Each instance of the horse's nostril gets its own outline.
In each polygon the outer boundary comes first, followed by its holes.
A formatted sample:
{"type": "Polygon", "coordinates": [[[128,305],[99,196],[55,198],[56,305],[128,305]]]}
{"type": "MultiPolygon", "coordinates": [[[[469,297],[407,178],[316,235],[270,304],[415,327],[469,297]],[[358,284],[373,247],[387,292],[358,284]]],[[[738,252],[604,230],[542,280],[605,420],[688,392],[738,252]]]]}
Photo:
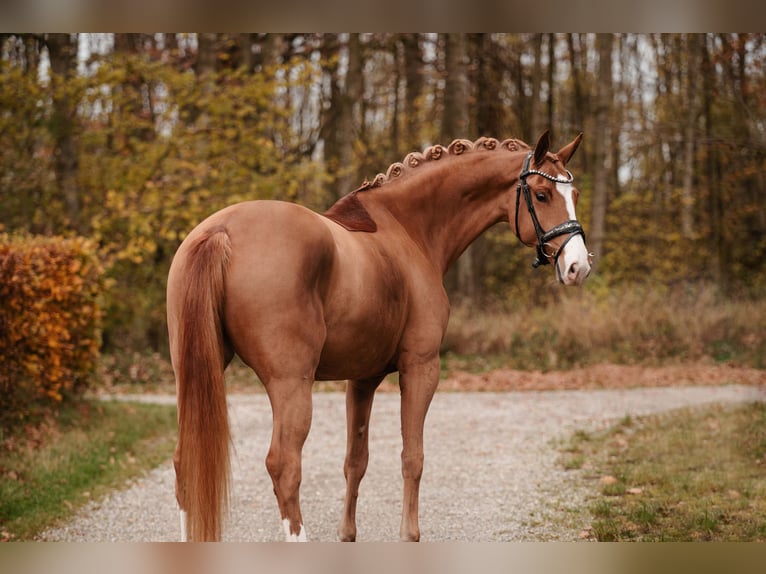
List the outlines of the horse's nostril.
{"type": "Polygon", "coordinates": [[[577,274],[578,269],[578,265],[576,262],[574,264],[573,262],[569,268],[568,273],[569,276],[576,276],[577,274]]]}

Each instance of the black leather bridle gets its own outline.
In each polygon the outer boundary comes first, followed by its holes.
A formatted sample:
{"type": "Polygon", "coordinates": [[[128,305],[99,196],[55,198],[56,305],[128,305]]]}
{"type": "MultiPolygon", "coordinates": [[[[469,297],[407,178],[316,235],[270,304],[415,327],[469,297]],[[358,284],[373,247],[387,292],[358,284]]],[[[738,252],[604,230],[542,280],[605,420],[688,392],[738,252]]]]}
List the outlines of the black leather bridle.
{"type": "Polygon", "coordinates": [[[535,169],[530,169],[530,165],[534,152],[529,152],[524,161],[517,188],[515,224],[515,232],[520,241],[526,245],[531,246],[522,240],[519,229],[519,214],[520,200],[523,193],[537,237],[537,257],[532,264],[534,268],[549,264],[551,258],[556,264],[560,254],[568,242],[577,235],[581,235],[585,243],[585,233],[580,223],[576,220],[568,220],[547,231],[544,231],[536,214],[529,187],[526,180],[529,175],[539,175],[555,183],[571,184],[575,177],[566,169],[567,178],[557,177],[535,169]],[[550,254],[546,253],[545,248],[552,239],[564,235],[569,235],[555,252],[550,254]]]}

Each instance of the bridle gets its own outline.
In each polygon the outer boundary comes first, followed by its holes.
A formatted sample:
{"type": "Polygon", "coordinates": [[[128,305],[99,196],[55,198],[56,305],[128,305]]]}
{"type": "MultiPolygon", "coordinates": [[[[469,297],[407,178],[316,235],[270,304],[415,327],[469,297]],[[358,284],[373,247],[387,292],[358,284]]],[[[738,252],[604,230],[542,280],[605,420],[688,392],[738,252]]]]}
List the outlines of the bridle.
{"type": "Polygon", "coordinates": [[[534,152],[530,152],[525,158],[517,187],[515,225],[515,233],[519,240],[526,245],[531,246],[522,240],[519,229],[519,211],[521,195],[523,194],[537,237],[537,257],[532,264],[534,268],[549,264],[551,257],[556,265],[559,256],[568,242],[577,235],[581,235],[585,243],[585,233],[580,223],[576,220],[568,220],[544,232],[536,214],[529,187],[526,180],[529,175],[539,175],[555,183],[570,184],[574,181],[573,175],[566,169],[567,178],[557,177],[541,171],[529,168],[534,152]],[[548,254],[545,249],[554,238],[567,234],[569,235],[555,252],[548,254]]]}

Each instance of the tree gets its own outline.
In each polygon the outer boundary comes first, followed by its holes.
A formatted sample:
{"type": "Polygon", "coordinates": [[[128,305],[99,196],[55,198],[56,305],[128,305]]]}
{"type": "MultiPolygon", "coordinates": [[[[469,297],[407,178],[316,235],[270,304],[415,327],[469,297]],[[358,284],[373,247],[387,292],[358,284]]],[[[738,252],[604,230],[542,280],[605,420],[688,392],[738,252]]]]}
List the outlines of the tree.
{"type": "Polygon", "coordinates": [[[477,136],[485,136],[501,138],[513,135],[508,125],[508,112],[501,96],[503,83],[504,66],[501,55],[502,47],[495,42],[491,33],[470,34],[472,58],[475,62],[473,82],[476,102],[475,132],[477,136]]]}
{"type": "MultiPolygon", "coordinates": [[[[0,39],[0,224],[4,231],[90,235],[96,241],[112,282],[106,338],[163,348],[161,278],[182,235],[208,213],[237,200],[282,198],[320,209],[412,150],[458,138],[517,137],[533,144],[541,128],[553,128],[557,142],[583,129],[587,136],[572,168],[583,194],[578,208],[604,284],[615,285],[647,280],[659,283],[714,281],[728,289],[756,293],[766,285],[766,88],[766,37],[761,34],[390,34],[118,34],[98,38],[102,48],[78,62],[76,51],[96,44],[94,36],[62,34],[1,34],[0,39]]],[[[549,295],[550,274],[529,269],[529,256],[508,226],[498,226],[472,247],[446,281],[450,293],[468,297],[544,301],[549,295]]]]}
{"type": "Polygon", "coordinates": [[[444,73],[445,77],[444,90],[444,110],[442,120],[441,136],[446,145],[455,138],[466,138],[470,133],[470,112],[469,99],[470,83],[468,69],[468,48],[466,35],[458,33],[449,33],[444,35],[444,73]]]}
{"type": "Polygon", "coordinates": [[[683,116],[683,139],[684,143],[683,156],[683,174],[681,202],[681,232],[685,239],[692,239],[695,235],[694,223],[695,193],[695,185],[697,134],[697,125],[699,114],[698,98],[700,75],[700,65],[703,36],[693,34],[685,36],[684,43],[686,48],[684,104],[685,112],[683,116]]]}
{"type": "Polygon", "coordinates": [[[54,141],[54,167],[57,184],[64,201],[69,227],[76,230],[80,227],[80,200],[77,180],[78,160],[76,149],[76,95],[66,88],[76,73],[77,34],[59,34],[46,34],[45,42],[48,49],[51,68],[51,86],[53,110],[50,126],[54,141]]]}
{"type": "Polygon", "coordinates": [[[420,34],[414,33],[401,34],[401,39],[405,84],[404,111],[404,133],[403,144],[397,147],[399,154],[405,154],[411,151],[420,149],[423,144],[420,135],[421,116],[425,74],[420,34]]]}
{"type": "MultiPolygon", "coordinates": [[[[566,35],[567,41],[572,89],[571,99],[572,103],[570,109],[572,125],[585,127],[589,111],[589,105],[588,94],[584,85],[584,77],[587,73],[587,46],[583,34],[570,33],[566,35]]],[[[585,137],[582,146],[585,153],[581,153],[579,157],[584,171],[589,172],[589,158],[590,138],[585,137]]]]}
{"type": "Polygon", "coordinates": [[[362,91],[362,48],[359,33],[353,33],[346,36],[326,34],[322,48],[322,55],[330,89],[329,100],[323,117],[321,133],[324,141],[324,157],[328,172],[334,177],[328,184],[330,195],[334,200],[351,191],[359,179],[354,160],[354,145],[361,123],[360,111],[362,91]],[[345,63],[345,70],[340,64],[342,59],[345,63]]]}
{"type": "MultiPolygon", "coordinates": [[[[445,82],[444,95],[444,112],[442,120],[442,140],[446,146],[455,138],[470,138],[471,130],[469,95],[470,86],[468,68],[468,42],[465,34],[451,33],[444,35],[445,82]]],[[[477,285],[474,263],[474,246],[469,246],[456,262],[456,290],[461,296],[472,298],[476,295],[477,285]]]]}
{"type": "Polygon", "coordinates": [[[610,113],[614,99],[612,87],[612,57],[614,41],[614,34],[599,33],[596,38],[598,57],[598,68],[593,140],[592,144],[594,160],[592,164],[593,180],[591,216],[589,236],[589,245],[594,254],[594,267],[598,268],[598,263],[604,252],[606,229],[606,218],[608,199],[608,189],[610,181],[609,150],[611,141],[610,132],[610,113]]]}

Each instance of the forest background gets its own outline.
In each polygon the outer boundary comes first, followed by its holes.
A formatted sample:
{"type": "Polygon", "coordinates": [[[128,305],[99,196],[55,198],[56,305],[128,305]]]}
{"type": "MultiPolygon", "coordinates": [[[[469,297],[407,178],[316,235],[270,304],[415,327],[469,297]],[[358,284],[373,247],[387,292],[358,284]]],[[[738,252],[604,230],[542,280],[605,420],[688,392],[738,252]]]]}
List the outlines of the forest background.
{"type": "MultiPolygon", "coordinates": [[[[595,257],[595,271],[584,289],[605,316],[615,311],[614,293],[635,295],[620,299],[623,310],[635,303],[644,319],[646,307],[669,299],[674,307],[716,304],[725,315],[731,301],[763,301],[766,285],[766,37],[761,34],[605,34],[557,33],[501,34],[1,34],[0,39],[0,233],[90,238],[106,271],[102,348],[108,352],[167,352],[164,306],[165,281],[172,256],[186,233],[211,212],[238,201],[263,198],[296,201],[319,211],[414,150],[456,138],[515,137],[533,144],[544,129],[551,129],[555,149],[585,131],[585,140],[570,166],[582,195],[577,209],[595,257]]],[[[519,245],[509,226],[496,226],[472,246],[445,280],[452,299],[468,307],[504,311],[558,305],[564,295],[547,269],[531,270],[532,252],[519,245]]],[[[766,355],[766,318],[744,311],[734,318],[753,357],[766,355]]],[[[719,316],[718,328],[735,328],[719,316]]]]}

